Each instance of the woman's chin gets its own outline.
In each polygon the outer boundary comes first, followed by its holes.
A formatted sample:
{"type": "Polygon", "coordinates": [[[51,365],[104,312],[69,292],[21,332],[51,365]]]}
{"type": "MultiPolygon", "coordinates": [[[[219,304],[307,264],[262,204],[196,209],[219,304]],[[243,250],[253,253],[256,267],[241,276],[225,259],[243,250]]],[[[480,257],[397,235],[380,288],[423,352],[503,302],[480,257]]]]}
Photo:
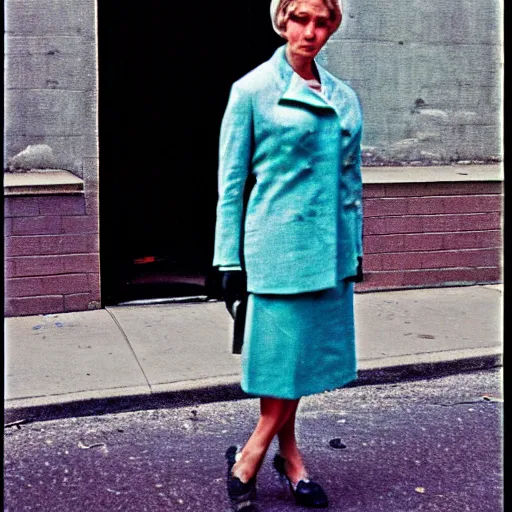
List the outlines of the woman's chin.
{"type": "Polygon", "coordinates": [[[306,58],[310,59],[315,58],[318,53],[319,53],[319,49],[315,48],[311,48],[305,47],[304,48],[300,48],[296,50],[292,50],[291,53],[298,58],[306,58]]]}

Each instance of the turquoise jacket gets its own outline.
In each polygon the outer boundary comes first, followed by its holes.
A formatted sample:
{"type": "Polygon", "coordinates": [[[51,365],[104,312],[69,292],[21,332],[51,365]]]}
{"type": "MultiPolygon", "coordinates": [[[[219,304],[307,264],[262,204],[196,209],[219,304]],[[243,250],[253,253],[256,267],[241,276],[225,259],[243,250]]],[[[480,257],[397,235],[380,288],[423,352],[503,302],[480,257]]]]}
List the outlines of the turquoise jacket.
{"type": "Polygon", "coordinates": [[[242,248],[248,291],[260,294],[293,294],[336,287],[338,280],[356,274],[358,256],[362,256],[362,185],[360,165],[361,156],[362,114],[357,96],[350,87],[316,64],[324,94],[313,91],[288,64],[284,46],[278,48],[272,57],[233,84],[221,126],[219,152],[219,189],[213,266],[240,266],[242,248]],[[247,178],[251,172],[256,180],[249,197],[244,221],[243,191],[247,178]]]}

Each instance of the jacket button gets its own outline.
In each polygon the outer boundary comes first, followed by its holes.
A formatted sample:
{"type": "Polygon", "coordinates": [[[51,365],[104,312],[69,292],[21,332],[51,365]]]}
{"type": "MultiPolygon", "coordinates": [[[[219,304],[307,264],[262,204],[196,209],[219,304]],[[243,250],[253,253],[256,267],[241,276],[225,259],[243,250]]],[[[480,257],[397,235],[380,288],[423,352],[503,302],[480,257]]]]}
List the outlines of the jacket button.
{"type": "Polygon", "coordinates": [[[361,202],[360,200],[357,200],[354,202],[355,206],[360,206],[361,202]]]}

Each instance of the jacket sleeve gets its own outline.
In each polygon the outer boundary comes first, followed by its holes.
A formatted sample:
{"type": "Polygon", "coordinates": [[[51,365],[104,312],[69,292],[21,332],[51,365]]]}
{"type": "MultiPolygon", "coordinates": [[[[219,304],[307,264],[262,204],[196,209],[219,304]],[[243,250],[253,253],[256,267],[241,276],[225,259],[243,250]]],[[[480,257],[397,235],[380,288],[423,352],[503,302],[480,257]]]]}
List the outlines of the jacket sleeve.
{"type": "Polygon", "coordinates": [[[351,202],[356,209],[355,222],[356,250],[358,258],[363,256],[363,206],[362,187],[361,158],[362,122],[361,120],[357,130],[353,136],[346,151],[345,157],[343,161],[343,173],[349,180],[352,185],[351,189],[351,202]]]}
{"type": "Polygon", "coordinates": [[[213,265],[225,267],[240,266],[241,235],[242,231],[244,187],[250,170],[253,134],[252,129],[253,123],[251,101],[249,94],[234,84],[231,89],[226,109],[221,124],[219,147],[218,187],[218,196],[213,265]]]}

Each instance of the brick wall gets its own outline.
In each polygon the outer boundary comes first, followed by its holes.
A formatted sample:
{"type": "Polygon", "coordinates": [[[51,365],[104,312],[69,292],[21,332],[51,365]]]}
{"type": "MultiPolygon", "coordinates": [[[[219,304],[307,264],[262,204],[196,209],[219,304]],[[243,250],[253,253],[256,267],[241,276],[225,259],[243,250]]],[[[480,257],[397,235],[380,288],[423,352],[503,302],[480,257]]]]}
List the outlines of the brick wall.
{"type": "Polygon", "coordinates": [[[10,316],[53,313],[100,308],[100,292],[98,218],[97,194],[90,190],[83,195],[4,196],[4,207],[5,315],[10,316]]]}
{"type": "Polygon", "coordinates": [[[487,182],[366,184],[364,188],[364,219],[365,281],[355,287],[359,291],[385,289],[493,283],[501,281],[502,253],[501,219],[502,203],[502,186],[500,182],[487,182]]]}

